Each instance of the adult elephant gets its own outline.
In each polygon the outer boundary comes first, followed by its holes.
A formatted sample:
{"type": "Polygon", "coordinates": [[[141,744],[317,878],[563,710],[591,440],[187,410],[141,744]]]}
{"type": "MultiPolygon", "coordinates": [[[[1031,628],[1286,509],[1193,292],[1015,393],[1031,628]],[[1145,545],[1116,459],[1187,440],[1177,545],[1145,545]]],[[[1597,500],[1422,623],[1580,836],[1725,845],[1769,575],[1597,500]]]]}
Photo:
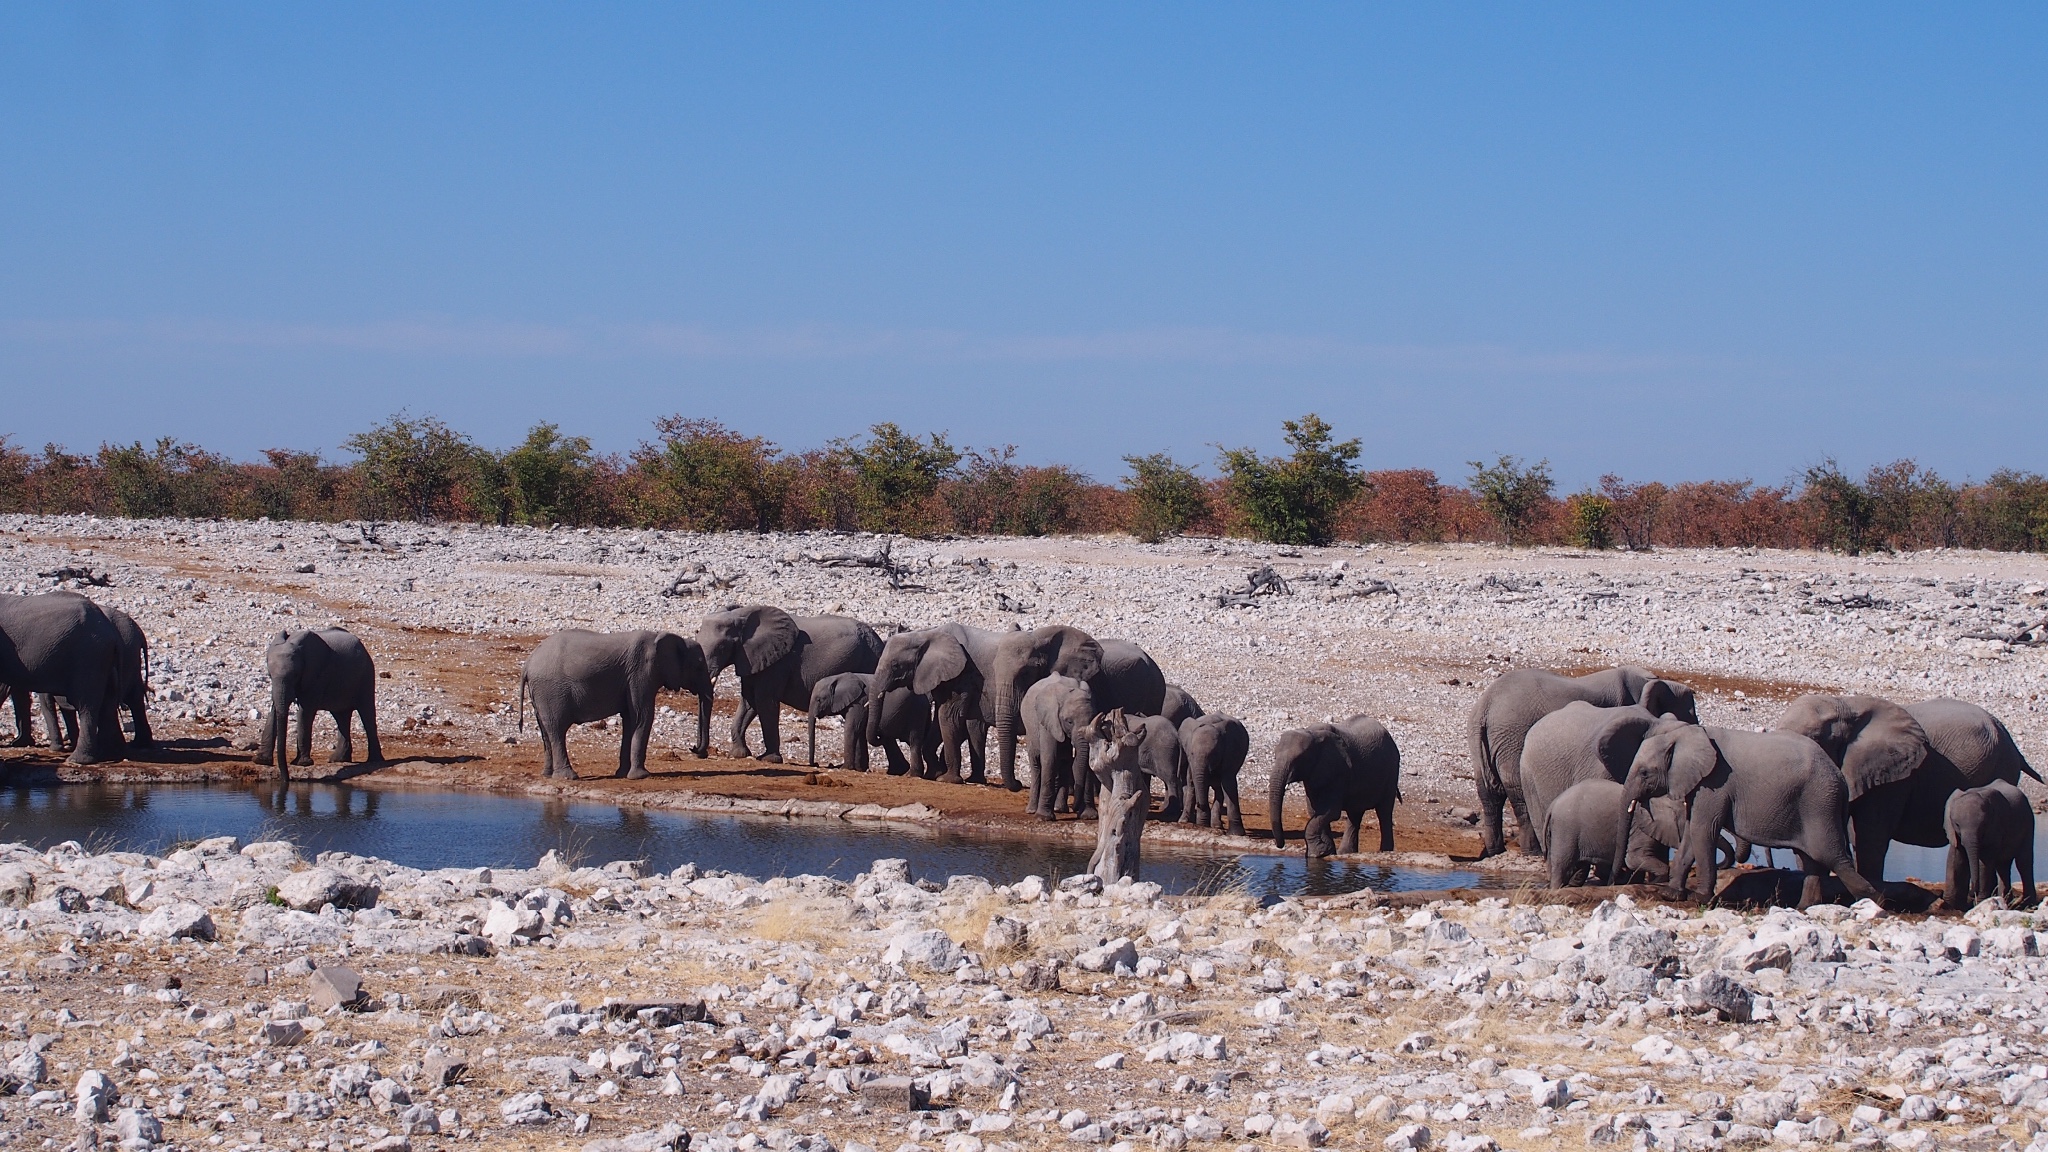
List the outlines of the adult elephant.
{"type": "Polygon", "coordinates": [[[523,730],[526,700],[530,697],[544,748],[544,776],[576,779],[565,740],[570,726],[620,717],[621,731],[617,776],[634,779],[647,777],[645,762],[660,690],[689,691],[698,697],[697,756],[706,754],[713,684],[697,642],[677,634],[640,631],[605,633],[574,629],[555,633],[537,645],[522,668],[519,691],[519,727],[523,730]]]}
{"type": "Polygon", "coordinates": [[[311,732],[314,713],[328,711],[337,726],[337,739],[330,762],[347,763],[352,759],[351,718],[359,716],[364,731],[368,763],[383,761],[376,720],[374,662],[361,641],[343,628],[279,632],[266,646],[264,661],[271,683],[270,709],[259,740],[256,762],[276,766],[281,780],[289,777],[285,739],[293,705],[298,707],[294,752],[289,758],[289,765],[311,766],[311,732]]]}
{"type": "MultiPolygon", "coordinates": [[[[1549,808],[1565,792],[1580,782],[1605,779],[1618,783],[1625,779],[1641,742],[1660,717],[1641,705],[1602,707],[1575,700],[1539,720],[1527,733],[1520,758],[1520,780],[1532,829],[1543,830],[1549,808]]],[[[1540,842],[1547,856],[1551,845],[1545,837],[1540,842]]]]}
{"type": "Polygon", "coordinates": [[[1183,812],[1184,821],[1228,830],[1231,835],[1245,836],[1237,779],[1249,750],[1249,733],[1239,719],[1219,713],[1207,713],[1181,722],[1178,735],[1189,767],[1188,778],[1190,799],[1183,812]]]}
{"type": "Polygon", "coordinates": [[[778,607],[756,604],[709,614],[701,622],[697,641],[705,656],[709,678],[714,684],[724,668],[733,667],[740,681],[742,706],[735,718],[731,739],[734,756],[749,756],[745,730],[750,717],[759,717],[764,747],[758,759],[781,764],[779,721],[783,705],[808,713],[815,684],[831,674],[874,672],[884,643],[870,626],[849,617],[832,615],[795,617],[778,607]]]}
{"type": "MultiPolygon", "coordinates": [[[[1093,683],[1104,670],[1104,646],[1081,629],[1063,625],[1000,633],[950,624],[891,636],[874,667],[876,690],[884,692],[906,687],[942,702],[957,697],[962,704],[955,714],[961,722],[978,719],[988,725],[997,741],[1000,784],[1013,792],[1023,789],[1015,771],[1016,746],[1021,730],[1022,699],[1034,684],[1053,674],[1093,683]]],[[[957,747],[942,729],[949,778],[960,778],[957,747]]],[[[878,718],[870,714],[871,740],[878,718]]]]}
{"type": "Polygon", "coordinates": [[[1794,850],[1807,874],[1800,902],[1802,909],[1820,899],[1822,873],[1832,870],[1855,897],[1876,898],[1879,890],[1853,867],[1846,835],[1850,791],[1841,771],[1818,744],[1802,735],[1784,731],[1757,732],[1689,724],[1667,716],[1645,736],[1624,783],[1623,810],[1617,823],[1615,874],[1624,866],[1620,847],[1628,842],[1631,824],[1638,807],[1661,795],[1675,798],[1685,806],[1666,890],[1675,899],[1686,894],[1688,874],[1697,868],[1700,882],[1691,889],[1705,900],[1716,893],[1717,840],[1724,830],[1751,844],[1794,850]]]}
{"type": "MultiPolygon", "coordinates": [[[[67,698],[78,712],[79,735],[68,761],[80,765],[118,759],[124,752],[118,712],[122,697],[121,636],[109,616],[88,598],[68,591],[41,594],[0,596],[0,681],[14,693],[44,693],[67,698]]],[[[18,741],[27,736],[25,700],[17,698],[18,741]]]]}
{"type": "MultiPolygon", "coordinates": [[[[121,679],[119,690],[121,707],[128,712],[134,735],[127,743],[139,749],[153,748],[155,744],[147,716],[147,694],[149,670],[149,647],[147,637],[134,619],[119,608],[101,605],[101,610],[113,624],[120,641],[119,671],[121,679]]],[[[37,694],[44,726],[54,748],[67,749],[75,746],[78,732],[77,710],[67,697],[37,694]]],[[[18,697],[16,708],[18,723],[26,715],[18,697]]],[[[27,733],[26,724],[21,724],[22,733],[27,733]]],[[[19,697],[28,696],[23,690],[19,697]]]]}
{"type": "Polygon", "coordinates": [[[1980,706],[1952,699],[1936,699],[1904,707],[1875,696],[1810,694],[1795,699],[1771,727],[1806,736],[1819,745],[1839,768],[1847,782],[1857,872],[1874,884],[1882,884],[1888,846],[1892,840],[1928,847],[1947,846],[1943,816],[1949,797],[1958,790],[1982,787],[1998,779],[2016,785],[2021,774],[2042,779],[2025,759],[2002,722],[1980,706]]]}
{"type": "Polygon", "coordinates": [[[814,688],[808,717],[809,743],[814,749],[816,724],[820,716],[843,716],[843,763],[850,771],[870,771],[867,713],[878,709],[881,713],[881,745],[888,761],[888,775],[916,774],[930,778],[936,757],[930,743],[932,722],[930,698],[902,689],[887,694],[878,707],[872,697],[872,674],[845,673],[823,678],[814,688]],[[898,743],[908,744],[908,758],[898,743]]]}
{"type": "Polygon", "coordinates": [[[1310,813],[1302,838],[1308,858],[1356,853],[1364,812],[1371,810],[1377,813],[1382,853],[1394,850],[1394,808],[1399,800],[1400,753],[1391,735],[1378,721],[1360,713],[1337,723],[1325,723],[1284,731],[1276,741],[1269,797],[1271,828],[1276,845],[1285,846],[1283,809],[1286,789],[1298,781],[1303,787],[1310,813]],[[1334,842],[1329,828],[1340,813],[1349,819],[1340,845],[1334,842]]]}
{"type": "Polygon", "coordinates": [[[1623,666],[1575,677],[1538,669],[1516,669],[1503,674],[1484,690],[1468,717],[1468,741],[1482,822],[1482,858],[1504,852],[1503,809],[1512,801],[1518,821],[1518,842],[1525,855],[1540,853],[1540,835],[1527,805],[1519,772],[1526,734],[1543,717],[1576,700],[1609,708],[1640,703],[1655,715],[1671,714],[1688,722],[1698,722],[1693,690],[1681,684],[1659,678],[1641,667],[1623,666]]]}

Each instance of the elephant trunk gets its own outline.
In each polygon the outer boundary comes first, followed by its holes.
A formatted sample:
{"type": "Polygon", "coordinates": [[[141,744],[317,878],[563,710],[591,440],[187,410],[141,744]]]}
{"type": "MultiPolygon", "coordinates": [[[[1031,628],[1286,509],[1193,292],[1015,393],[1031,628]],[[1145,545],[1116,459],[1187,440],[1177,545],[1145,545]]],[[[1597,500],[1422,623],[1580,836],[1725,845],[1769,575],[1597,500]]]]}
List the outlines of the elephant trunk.
{"type": "Polygon", "coordinates": [[[1613,857],[1610,868],[1609,883],[1619,884],[1625,872],[1628,843],[1632,832],[1635,813],[1643,798],[1641,794],[1644,790],[1635,779],[1631,779],[1623,795],[1614,844],[1613,857]]]}
{"type": "Polygon", "coordinates": [[[282,776],[286,774],[293,753],[287,749],[292,698],[292,693],[287,685],[281,683],[273,686],[270,712],[266,724],[268,746],[270,754],[265,763],[277,768],[282,776]]]}
{"type": "Polygon", "coordinates": [[[865,743],[870,746],[878,746],[882,738],[882,708],[879,706],[883,691],[878,677],[871,685],[870,691],[875,695],[874,706],[865,709],[865,720],[863,736],[865,743]]]}
{"type": "MultiPolygon", "coordinates": [[[[1015,781],[1015,766],[1018,718],[1016,693],[1000,689],[990,696],[994,707],[994,715],[988,719],[998,744],[998,768],[1001,780],[1007,787],[1015,781]]],[[[1077,764],[1086,760],[1077,743],[1077,764]]]]}
{"type": "Polygon", "coordinates": [[[1283,809],[1286,790],[1289,783],[1291,770],[1288,766],[1276,763],[1270,782],[1269,809],[1272,834],[1276,846],[1284,848],[1285,840],[1283,809]]]}
{"type": "Polygon", "coordinates": [[[1163,781],[1166,786],[1166,796],[1164,805],[1158,819],[1164,822],[1172,822],[1180,820],[1185,807],[1184,800],[1184,785],[1179,781],[1163,781]]]}

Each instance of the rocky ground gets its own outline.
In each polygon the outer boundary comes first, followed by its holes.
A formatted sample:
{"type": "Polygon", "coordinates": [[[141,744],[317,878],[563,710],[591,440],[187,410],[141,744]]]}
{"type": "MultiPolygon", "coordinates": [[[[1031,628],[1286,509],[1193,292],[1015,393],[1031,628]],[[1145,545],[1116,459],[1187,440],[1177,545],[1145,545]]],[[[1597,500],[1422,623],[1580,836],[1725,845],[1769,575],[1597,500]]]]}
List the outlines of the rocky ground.
{"type": "Polygon", "coordinates": [[[2042,937],[2031,914],[1981,909],[1962,922],[1895,918],[1869,904],[1760,915],[1640,904],[1621,892],[1589,909],[1519,897],[1399,905],[1371,894],[1258,908],[1237,897],[1162,898],[1155,885],[912,877],[900,861],[878,861],[855,881],[642,872],[636,865],[424,872],[351,856],[300,861],[291,845],[217,839],[156,856],[0,847],[0,980],[13,995],[0,1017],[0,1146],[348,1149],[581,1147],[591,1152],[752,1149],[985,1151],[1053,1145],[1384,1148],[1396,1152],[1593,1147],[1717,1148],[1750,1145],[2018,1149],[2048,1116],[2048,1038],[2042,1037],[2042,937]]]}
{"type": "MultiPolygon", "coordinates": [[[[1640,662],[1695,684],[1707,723],[1762,726],[1788,697],[1813,688],[1875,692],[1907,701],[1949,694],[1986,705],[2005,719],[2025,749],[2048,739],[2048,645],[2048,556],[1945,552],[1859,557],[1747,550],[1593,553],[1464,545],[1283,549],[1240,541],[1178,540],[1148,546],[1123,538],[911,540],[825,535],[753,535],[412,525],[138,521],[0,516],[0,588],[28,591],[105,576],[89,593],[134,614],[156,643],[156,707],[173,736],[247,738],[265,693],[260,647],[278,628],[342,623],[364,636],[390,678],[382,687],[384,727],[401,751],[467,750],[525,771],[538,765],[537,743],[514,745],[517,666],[535,640],[561,627],[693,629],[707,606],[746,600],[858,616],[884,631],[954,619],[994,628],[1061,621],[1140,642],[1208,707],[1243,717],[1255,742],[1245,781],[1255,792],[1274,737],[1288,726],[1366,711],[1383,720],[1401,743],[1405,792],[1415,812],[1472,806],[1462,720],[1484,684],[1507,666],[1587,667],[1640,662]],[[1239,595],[1253,573],[1270,566],[1288,590],[1239,595]],[[887,546],[893,569],[829,564],[872,557],[887,546]]],[[[670,752],[689,743],[688,718],[664,714],[655,742],[670,752]]],[[[605,735],[586,729],[582,755],[602,763],[605,735]]]]}

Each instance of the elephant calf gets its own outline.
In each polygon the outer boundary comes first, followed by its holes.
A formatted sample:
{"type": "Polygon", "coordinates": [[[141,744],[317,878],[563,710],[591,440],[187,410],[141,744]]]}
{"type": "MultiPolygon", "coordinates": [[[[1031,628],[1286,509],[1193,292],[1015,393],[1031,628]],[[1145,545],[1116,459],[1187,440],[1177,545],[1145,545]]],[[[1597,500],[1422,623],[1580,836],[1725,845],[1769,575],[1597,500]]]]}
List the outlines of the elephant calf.
{"type": "Polygon", "coordinates": [[[266,645],[265,664],[271,680],[271,706],[259,742],[256,762],[276,765],[281,779],[288,778],[285,738],[292,707],[298,705],[294,754],[289,758],[290,765],[311,766],[311,719],[316,712],[329,712],[337,725],[337,740],[330,762],[347,764],[352,758],[351,719],[360,716],[367,747],[367,762],[380,763],[383,759],[376,723],[375,690],[376,674],[372,658],[358,638],[342,628],[281,632],[266,645]]]}
{"type": "MultiPolygon", "coordinates": [[[[1565,888],[1602,878],[1613,884],[1626,879],[1611,874],[1624,800],[1624,784],[1602,776],[1576,783],[1548,805],[1542,832],[1551,888],[1565,888]]],[[[1683,812],[1675,798],[1657,795],[1642,805],[1631,823],[1624,863],[1625,870],[1659,880],[1668,879],[1668,850],[1682,835],[1683,812]]],[[[1720,847],[1732,864],[1735,855],[1733,847],[1725,844],[1720,847]]]]}
{"type": "Polygon", "coordinates": [[[1232,835],[1245,836],[1237,778],[1250,748],[1247,728],[1235,717],[1211,712],[1181,721],[1178,735],[1188,766],[1188,799],[1182,819],[1200,825],[1224,828],[1232,835]]]}
{"type": "Polygon", "coordinates": [[[929,779],[939,774],[933,770],[936,757],[931,746],[932,711],[930,698],[903,688],[888,692],[882,701],[880,723],[871,729],[868,719],[873,676],[867,673],[843,673],[821,678],[813,689],[809,713],[809,746],[816,749],[815,727],[820,716],[843,716],[843,763],[849,770],[869,772],[869,732],[877,733],[888,761],[888,775],[896,776],[914,772],[929,779]],[[898,741],[909,744],[908,758],[898,741]]]}
{"type": "Polygon", "coordinates": [[[1275,844],[1285,847],[1283,810],[1286,789],[1292,782],[1302,783],[1310,813],[1302,838],[1309,858],[1356,853],[1364,812],[1377,811],[1381,852],[1394,851],[1394,808],[1399,800],[1400,753],[1391,735],[1376,719],[1360,714],[1335,724],[1326,723],[1285,731],[1276,740],[1270,787],[1270,821],[1275,844]],[[1339,814],[1349,817],[1341,845],[1333,840],[1330,829],[1339,814]]]}
{"type": "Polygon", "coordinates": [[[1953,909],[1966,910],[1996,895],[2012,907],[2010,878],[2016,867],[2022,884],[2021,903],[2031,906],[2035,900],[2033,871],[2035,816],[2030,802],[2018,787],[2000,780],[1981,787],[1955,791],[1947,802],[1944,818],[1948,847],[1945,901],[1953,909]]]}

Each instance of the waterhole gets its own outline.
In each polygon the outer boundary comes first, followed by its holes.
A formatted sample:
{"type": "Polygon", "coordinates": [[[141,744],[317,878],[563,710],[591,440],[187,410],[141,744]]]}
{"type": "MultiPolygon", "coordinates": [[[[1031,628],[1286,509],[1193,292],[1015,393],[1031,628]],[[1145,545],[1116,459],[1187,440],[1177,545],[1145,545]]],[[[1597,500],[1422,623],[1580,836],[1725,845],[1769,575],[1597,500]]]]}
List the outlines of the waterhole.
{"type": "MultiPolygon", "coordinates": [[[[354,788],[344,785],[160,785],[43,785],[0,790],[0,841],[19,841],[41,848],[74,839],[93,851],[129,850],[161,855],[180,843],[229,834],[243,841],[288,840],[308,857],[331,850],[381,858],[409,867],[530,867],[550,849],[575,863],[594,865],[621,859],[644,860],[658,872],[686,863],[763,878],[811,873],[849,880],[879,858],[904,857],[918,876],[941,881],[949,875],[978,875],[1002,885],[1032,874],[1055,878],[1086,870],[1089,848],[1072,843],[817,819],[697,814],[476,792],[354,788]]],[[[1305,860],[1301,855],[1215,854],[1146,847],[1142,876],[1176,895],[1244,889],[1266,904],[1293,895],[1330,895],[1362,889],[1401,891],[1486,886],[1486,873],[1305,860]]]]}

